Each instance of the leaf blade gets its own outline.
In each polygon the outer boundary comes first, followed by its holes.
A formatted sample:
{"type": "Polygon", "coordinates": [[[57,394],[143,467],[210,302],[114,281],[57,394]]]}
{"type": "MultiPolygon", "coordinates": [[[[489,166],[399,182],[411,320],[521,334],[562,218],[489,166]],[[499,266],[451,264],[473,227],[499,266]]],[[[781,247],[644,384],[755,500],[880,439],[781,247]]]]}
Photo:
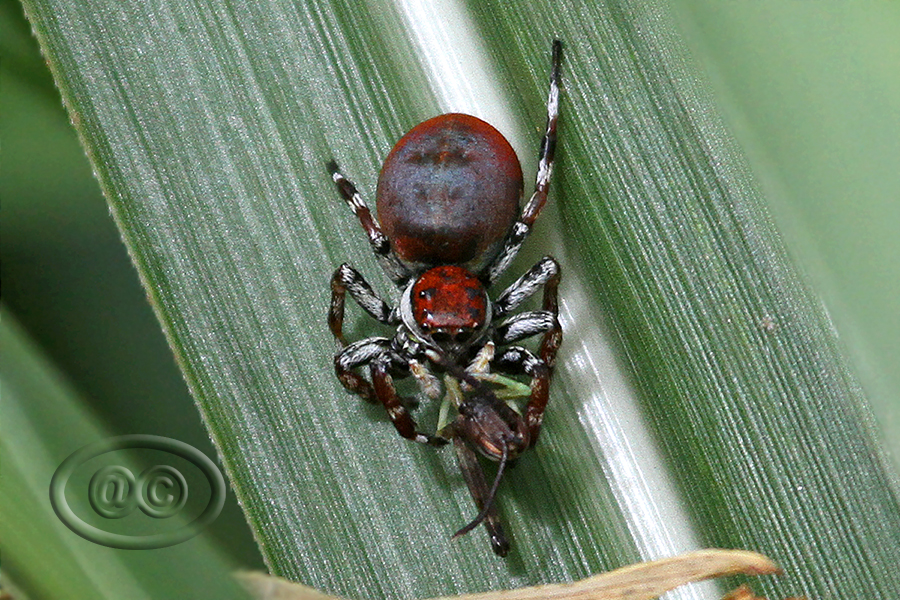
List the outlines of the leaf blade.
{"type": "MultiPolygon", "coordinates": [[[[396,137],[438,103],[407,56],[384,52],[409,35],[392,7],[355,9],[340,3],[312,3],[307,6],[211,7],[199,4],[130,7],[121,18],[56,4],[53,17],[32,8],[66,94],[140,271],[274,571],[341,593],[386,596],[426,595],[580,577],[636,557],[635,516],[621,517],[618,483],[604,480],[613,461],[596,452],[597,431],[586,426],[583,380],[563,365],[543,446],[516,470],[516,487],[504,502],[522,554],[507,563],[486,562],[482,541],[450,546],[439,535],[466,520],[468,502],[446,459],[396,442],[380,414],[343,402],[328,366],[331,343],[326,328],[313,329],[327,303],[326,274],[348,255],[373,274],[377,272],[360,235],[353,239],[324,173],[324,161],[335,154],[363,188],[371,190],[378,161],[396,137]],[[369,17],[392,24],[394,35],[360,25],[369,17]],[[92,50],[87,62],[66,66],[65,57],[92,50]],[[119,25],[133,36],[110,35],[97,23],[119,25]]],[[[705,97],[673,94],[684,66],[658,61],[653,51],[673,44],[665,25],[654,27],[655,9],[610,6],[605,14],[539,3],[535,12],[495,9],[510,30],[526,32],[494,55],[509,57],[506,80],[519,81],[527,105],[539,107],[546,38],[539,25],[558,17],[571,43],[567,141],[557,185],[565,219],[579,235],[584,263],[573,265],[574,278],[614,306],[615,319],[648,397],[674,392],[680,417],[692,419],[689,389],[704,389],[703,352],[693,358],[687,384],[675,377],[680,366],[665,350],[670,333],[685,348],[723,317],[714,304],[698,311],[659,290],[679,279],[676,228],[668,227],[667,204],[661,193],[672,181],[679,192],[725,183],[750,196],[741,162],[710,118],[699,131],[678,100],[706,113],[705,97]],[[592,167],[612,155],[618,170],[595,187],[592,167]],[[615,119],[599,138],[600,156],[583,135],[604,121],[604,113],[615,119]],[[729,162],[728,174],[715,171],[707,138],[729,162]],[[611,197],[625,213],[597,204],[581,207],[578,199],[611,197]],[[577,79],[597,63],[608,66],[599,79],[577,79]],[[655,193],[649,212],[638,200],[647,189],[655,193]],[[661,301],[633,310],[631,300],[661,301]],[[677,319],[679,309],[697,317],[687,323],[677,319]],[[615,87],[616,76],[627,77],[633,86],[615,87]],[[653,233],[662,237],[645,247],[640,242],[653,233]],[[596,286],[601,272],[611,283],[596,286]],[[526,17],[532,26],[512,27],[526,17]],[[663,374],[657,387],[650,374],[663,374]]],[[[683,215],[708,235],[716,235],[715,217],[747,218],[749,231],[762,226],[761,252],[780,252],[758,210],[749,216],[729,212],[726,201],[683,215]]],[[[716,473],[705,455],[692,453],[678,421],[649,406],[658,430],[681,441],[665,448],[701,473],[716,473]]],[[[705,504],[694,497],[700,512],[716,512],[730,528],[723,536],[734,536],[740,504],[735,496],[705,504]]],[[[730,329],[736,339],[759,343],[760,335],[730,329]]],[[[866,433],[858,429],[851,437],[864,442],[866,433]]],[[[718,347],[740,350],[724,338],[718,347]]]]}

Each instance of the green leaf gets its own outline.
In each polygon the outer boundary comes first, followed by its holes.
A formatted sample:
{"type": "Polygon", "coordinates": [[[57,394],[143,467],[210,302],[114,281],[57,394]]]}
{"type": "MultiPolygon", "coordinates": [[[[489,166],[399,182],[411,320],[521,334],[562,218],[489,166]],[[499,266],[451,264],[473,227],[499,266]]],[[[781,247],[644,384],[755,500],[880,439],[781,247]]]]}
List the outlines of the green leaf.
{"type": "MultiPolygon", "coordinates": [[[[229,4],[167,1],[127,4],[27,0],[26,9],[150,296],[273,572],[348,597],[417,597],[575,579],[635,560],[709,544],[757,549],[778,559],[789,575],[763,585],[766,596],[878,597],[896,589],[900,515],[891,469],[879,461],[865,402],[820,305],[789,262],[744,164],[689,64],[664,8],[654,4],[472,3],[468,14],[460,6],[337,2],[229,4]],[[562,262],[564,341],[541,445],[522,459],[500,488],[502,510],[515,550],[505,561],[492,556],[481,530],[453,543],[446,538],[475,513],[449,453],[399,441],[381,411],[343,393],[330,368],[334,345],[324,321],[332,269],[348,259],[386,296],[392,295],[352,217],[339,200],[323,166],[333,156],[369,199],[381,159],[404,130],[442,110],[459,110],[485,117],[507,135],[533,174],[553,35],[566,42],[560,154],[550,207],[513,271],[521,272],[546,251],[562,262]]],[[[350,319],[353,340],[378,330],[359,310],[350,319]]],[[[421,423],[434,423],[436,407],[422,406],[421,423]]]]}
{"type": "Polygon", "coordinates": [[[229,566],[219,553],[201,536],[169,548],[153,550],[123,551],[99,545],[77,536],[64,525],[51,508],[49,488],[53,473],[74,449],[109,436],[21,329],[5,307],[0,313],[0,387],[3,399],[3,434],[0,444],[3,460],[3,485],[0,490],[3,518],[0,522],[0,547],[3,551],[3,574],[31,599],[67,598],[73,600],[167,598],[245,598],[246,594],[230,577],[229,566]]]}
{"type": "Polygon", "coordinates": [[[895,3],[836,7],[776,2],[709,4],[688,0],[677,4],[688,42],[713,87],[724,116],[745,151],[792,254],[796,255],[825,303],[869,398],[895,469],[900,465],[900,372],[893,366],[900,351],[900,244],[895,230],[900,218],[900,181],[894,159],[900,152],[900,80],[894,67],[900,58],[900,11],[895,3]]]}

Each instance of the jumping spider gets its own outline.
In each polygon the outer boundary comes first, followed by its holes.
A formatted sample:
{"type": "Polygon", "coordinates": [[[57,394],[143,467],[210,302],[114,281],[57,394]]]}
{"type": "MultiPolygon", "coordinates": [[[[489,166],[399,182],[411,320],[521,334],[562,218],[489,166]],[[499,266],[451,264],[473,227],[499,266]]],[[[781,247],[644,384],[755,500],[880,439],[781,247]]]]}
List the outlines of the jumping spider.
{"type": "Polygon", "coordinates": [[[491,302],[487,292],[516,256],[546,202],[554,158],[558,112],[561,42],[554,41],[546,129],[542,140],[534,193],[520,214],[523,179],[520,164],[510,144],[494,127],[479,119],[465,114],[445,114],[419,124],[397,143],[384,162],[377,185],[376,206],[380,223],[372,215],[354,185],[331,162],[328,167],[341,194],[359,220],[383,269],[401,291],[399,303],[389,307],[350,264],[342,264],[332,276],[329,327],[341,345],[334,362],[337,376],[346,389],[371,402],[381,402],[401,437],[436,446],[453,439],[463,473],[480,515],[455,535],[462,535],[484,521],[491,536],[494,551],[503,557],[510,547],[492,505],[495,492],[506,464],[535,444],[539,436],[553,365],[562,335],[558,319],[559,264],[547,255],[491,302]],[[458,415],[436,435],[421,432],[393,386],[393,378],[414,376],[427,396],[438,398],[442,389],[431,368],[459,381],[468,392],[458,396],[458,415]],[[372,337],[348,344],[342,330],[346,292],[375,320],[397,328],[394,337],[372,337]],[[486,371],[530,376],[530,396],[523,416],[512,409],[484,383],[486,371]],[[489,489],[471,448],[500,463],[493,485],[489,489]],[[519,306],[543,286],[542,309],[513,314],[519,306]],[[539,354],[513,344],[542,333],[539,354]],[[368,364],[371,382],[354,370],[368,364]],[[475,361],[483,363],[481,369],[465,369],[475,361]]]}

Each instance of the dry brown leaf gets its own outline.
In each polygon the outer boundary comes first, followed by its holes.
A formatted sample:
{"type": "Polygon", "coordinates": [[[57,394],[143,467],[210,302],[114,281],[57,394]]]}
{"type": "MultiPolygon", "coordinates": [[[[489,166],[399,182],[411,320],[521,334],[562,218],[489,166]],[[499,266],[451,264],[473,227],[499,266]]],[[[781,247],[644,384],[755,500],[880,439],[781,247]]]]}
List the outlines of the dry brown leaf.
{"type": "Polygon", "coordinates": [[[286,580],[282,578],[257,571],[241,571],[234,574],[238,581],[251,595],[254,600],[343,600],[338,597],[325,594],[313,588],[286,580]]]}
{"type": "MultiPolygon", "coordinates": [[[[712,578],[737,574],[754,575],[776,574],[780,572],[777,566],[765,556],[750,551],[709,549],[689,553],[670,558],[635,564],[568,584],[552,584],[516,589],[440,598],[436,600],[651,600],[672,589],[685,584],[712,578]]],[[[256,600],[336,600],[332,597],[311,588],[276,577],[254,572],[237,574],[237,578],[253,595],[256,600]]],[[[752,596],[737,597],[741,600],[752,600],[752,596]]]]}

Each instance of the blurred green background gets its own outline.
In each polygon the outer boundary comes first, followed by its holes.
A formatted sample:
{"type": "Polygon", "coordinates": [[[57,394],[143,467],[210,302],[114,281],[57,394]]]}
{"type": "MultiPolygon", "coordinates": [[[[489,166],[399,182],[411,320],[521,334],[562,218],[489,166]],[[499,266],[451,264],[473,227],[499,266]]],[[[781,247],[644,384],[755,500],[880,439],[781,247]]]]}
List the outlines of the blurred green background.
{"type": "Polygon", "coordinates": [[[870,400],[884,443],[896,468],[900,463],[900,371],[896,367],[900,352],[900,164],[900,7],[897,3],[718,2],[698,0],[679,0],[674,4],[686,42],[716,93],[716,103],[745,153],[779,228],[796,260],[822,298],[870,400]]]}
{"type": "MultiPolygon", "coordinates": [[[[90,166],[71,125],[19,3],[0,2],[0,141],[2,145],[2,170],[0,174],[2,217],[0,221],[0,271],[4,304],[112,432],[161,435],[188,443],[213,459],[217,455],[144,292],[90,166]]],[[[223,512],[204,534],[213,537],[236,564],[246,568],[265,568],[234,494],[229,494],[223,512]]]]}
{"type": "MultiPolygon", "coordinates": [[[[720,3],[683,0],[673,4],[689,48],[711,82],[724,118],[758,172],[771,174],[759,181],[776,221],[795,257],[826,304],[870,399],[885,444],[896,466],[900,455],[900,374],[894,365],[900,353],[900,246],[896,232],[900,219],[900,9],[890,2],[858,8],[769,1],[720,3]]],[[[212,457],[215,453],[127,255],[98,186],[16,1],[0,3],[0,138],[2,145],[0,248],[3,302],[113,432],[161,435],[185,441],[212,457]]],[[[238,507],[230,495],[223,514],[208,531],[239,565],[250,567],[263,565],[238,507]]]]}

